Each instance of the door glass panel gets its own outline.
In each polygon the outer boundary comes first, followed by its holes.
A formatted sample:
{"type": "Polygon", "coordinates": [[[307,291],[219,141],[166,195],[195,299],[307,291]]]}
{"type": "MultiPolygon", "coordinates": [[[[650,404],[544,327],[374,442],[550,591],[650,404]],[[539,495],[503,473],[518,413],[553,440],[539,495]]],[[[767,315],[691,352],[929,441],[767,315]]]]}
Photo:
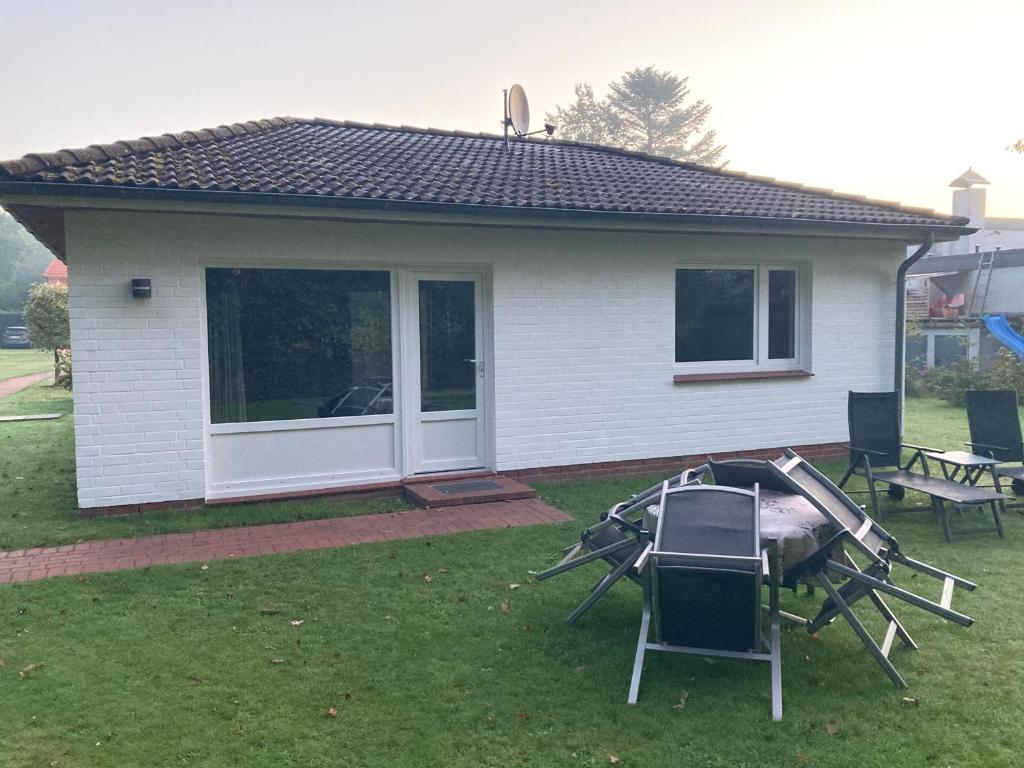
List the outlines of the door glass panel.
{"type": "Polygon", "coordinates": [[[476,409],[476,402],[475,323],[475,284],[469,281],[446,281],[420,280],[419,288],[421,412],[429,412],[476,409]]]}

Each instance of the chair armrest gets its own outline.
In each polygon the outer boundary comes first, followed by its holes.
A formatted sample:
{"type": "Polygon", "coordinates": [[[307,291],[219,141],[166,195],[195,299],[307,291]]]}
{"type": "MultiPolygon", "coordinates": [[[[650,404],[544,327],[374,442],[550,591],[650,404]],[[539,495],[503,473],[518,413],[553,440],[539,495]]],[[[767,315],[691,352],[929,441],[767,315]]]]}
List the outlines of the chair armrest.
{"type": "Polygon", "coordinates": [[[635,566],[637,573],[642,573],[646,566],[650,555],[654,548],[654,543],[649,543],[635,561],[635,566]]]}
{"type": "Polygon", "coordinates": [[[637,523],[620,516],[617,512],[611,512],[609,515],[609,519],[638,535],[649,534],[649,532],[641,525],[637,523]]]}
{"type": "Polygon", "coordinates": [[[901,447],[910,449],[921,452],[942,453],[944,452],[940,449],[937,449],[918,445],[905,443],[901,443],[901,447]]]}
{"type": "Polygon", "coordinates": [[[883,452],[882,452],[871,449],[861,448],[851,445],[847,445],[848,449],[855,452],[868,455],[881,456],[883,457],[887,455],[883,452]]]}
{"type": "Polygon", "coordinates": [[[994,451],[1007,451],[1011,449],[1001,446],[997,446],[983,443],[979,443],[968,441],[964,444],[973,448],[982,448],[994,451]]]}
{"type": "Polygon", "coordinates": [[[680,486],[684,486],[692,484],[701,484],[705,475],[710,471],[710,467],[707,463],[698,467],[688,469],[684,470],[680,477],[680,486]]]}

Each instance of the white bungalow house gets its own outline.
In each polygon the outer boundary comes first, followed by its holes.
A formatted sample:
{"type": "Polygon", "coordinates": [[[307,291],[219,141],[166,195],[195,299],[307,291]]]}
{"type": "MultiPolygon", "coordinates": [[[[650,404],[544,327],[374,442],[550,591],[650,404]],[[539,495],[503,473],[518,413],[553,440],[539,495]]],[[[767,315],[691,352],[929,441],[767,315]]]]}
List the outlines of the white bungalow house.
{"type": "Polygon", "coordinates": [[[515,140],[508,150],[501,137],[306,119],[281,118],[32,156],[0,164],[0,202],[67,264],[70,288],[78,497],[82,511],[127,511],[151,505],[393,485],[424,475],[493,472],[529,478],[662,469],[684,457],[800,447],[812,456],[838,455],[846,441],[846,391],[893,389],[900,268],[908,244],[957,239],[967,232],[965,219],[602,147],[550,140],[515,140]]]}

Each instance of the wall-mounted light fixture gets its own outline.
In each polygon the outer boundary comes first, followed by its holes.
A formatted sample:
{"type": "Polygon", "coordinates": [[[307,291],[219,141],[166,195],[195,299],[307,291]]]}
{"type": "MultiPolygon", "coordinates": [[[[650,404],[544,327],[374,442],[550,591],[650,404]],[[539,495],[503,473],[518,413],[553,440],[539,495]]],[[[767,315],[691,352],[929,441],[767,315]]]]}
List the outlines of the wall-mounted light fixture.
{"type": "Polygon", "coordinates": [[[131,282],[132,296],[139,299],[148,298],[152,297],[152,289],[151,280],[148,278],[132,278],[131,282]]]}

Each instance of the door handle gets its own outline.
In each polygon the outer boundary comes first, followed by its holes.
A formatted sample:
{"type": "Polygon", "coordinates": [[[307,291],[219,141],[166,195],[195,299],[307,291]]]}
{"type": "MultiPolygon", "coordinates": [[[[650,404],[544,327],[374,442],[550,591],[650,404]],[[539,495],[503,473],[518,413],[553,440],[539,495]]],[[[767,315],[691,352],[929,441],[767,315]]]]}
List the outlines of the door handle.
{"type": "Polygon", "coordinates": [[[478,373],[481,378],[484,376],[484,360],[475,358],[468,358],[463,361],[469,363],[478,365],[478,373]]]}
{"type": "Polygon", "coordinates": [[[482,359],[478,359],[472,358],[474,359],[464,359],[464,362],[477,364],[475,363],[482,363],[483,361],[482,359]]]}

